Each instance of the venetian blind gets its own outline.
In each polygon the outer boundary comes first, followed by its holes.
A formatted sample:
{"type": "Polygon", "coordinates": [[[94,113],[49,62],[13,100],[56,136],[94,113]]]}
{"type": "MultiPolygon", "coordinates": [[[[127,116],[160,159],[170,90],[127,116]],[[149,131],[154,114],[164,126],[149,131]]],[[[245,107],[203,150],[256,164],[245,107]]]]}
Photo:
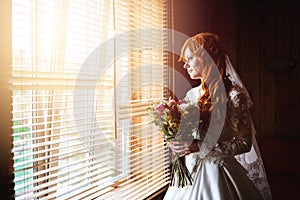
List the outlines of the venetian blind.
{"type": "Polygon", "coordinates": [[[154,31],[150,28],[162,29],[167,27],[167,6],[164,0],[141,1],[109,0],[53,0],[49,1],[35,0],[14,0],[12,12],[13,20],[13,63],[12,68],[14,164],[16,199],[143,199],[155,191],[167,185],[169,177],[166,149],[162,139],[155,128],[150,124],[146,109],[152,101],[164,98],[162,85],[156,84],[165,82],[164,69],[168,59],[164,47],[167,41],[164,31],[154,31]]]}

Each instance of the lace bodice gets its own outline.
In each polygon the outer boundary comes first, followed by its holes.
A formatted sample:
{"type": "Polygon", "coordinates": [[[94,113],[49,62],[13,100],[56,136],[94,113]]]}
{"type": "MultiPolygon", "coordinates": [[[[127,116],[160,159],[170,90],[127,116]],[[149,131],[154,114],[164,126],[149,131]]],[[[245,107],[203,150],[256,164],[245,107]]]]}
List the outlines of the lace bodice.
{"type": "MultiPolygon", "coordinates": [[[[252,134],[251,127],[251,119],[249,111],[250,107],[246,100],[246,94],[242,93],[238,88],[234,88],[229,94],[227,106],[227,110],[225,122],[224,127],[220,136],[218,140],[211,151],[207,156],[210,157],[222,157],[233,156],[244,153],[250,151],[251,145],[252,134]]],[[[192,103],[196,103],[201,92],[200,86],[190,90],[187,94],[186,99],[192,103]]],[[[199,136],[195,133],[194,138],[202,140],[201,136],[199,136]]],[[[202,145],[207,145],[203,143],[202,145]]]]}

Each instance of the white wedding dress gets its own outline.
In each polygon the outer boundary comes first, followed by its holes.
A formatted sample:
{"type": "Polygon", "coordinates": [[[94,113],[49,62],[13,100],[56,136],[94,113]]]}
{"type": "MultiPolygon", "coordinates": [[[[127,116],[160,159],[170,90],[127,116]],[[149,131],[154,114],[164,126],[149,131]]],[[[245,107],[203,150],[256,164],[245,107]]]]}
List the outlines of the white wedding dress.
{"type": "MultiPolygon", "coordinates": [[[[251,172],[247,171],[243,165],[237,160],[238,155],[242,155],[250,150],[252,146],[252,135],[251,126],[252,124],[248,106],[245,98],[243,92],[237,88],[229,92],[229,97],[227,105],[227,109],[224,127],[216,144],[210,152],[204,158],[201,153],[202,152],[193,153],[186,156],[186,165],[193,178],[193,183],[192,185],[181,188],[170,186],[167,191],[164,200],[249,200],[272,199],[267,183],[260,187],[266,187],[264,188],[258,188],[260,181],[255,178],[251,179],[251,172]],[[252,179],[256,179],[257,183],[252,179]]],[[[196,103],[200,93],[200,86],[189,90],[185,98],[192,103],[196,103]]],[[[195,138],[202,140],[200,136],[194,135],[195,138]]],[[[255,167],[255,163],[252,163],[252,168],[255,167]]]]}

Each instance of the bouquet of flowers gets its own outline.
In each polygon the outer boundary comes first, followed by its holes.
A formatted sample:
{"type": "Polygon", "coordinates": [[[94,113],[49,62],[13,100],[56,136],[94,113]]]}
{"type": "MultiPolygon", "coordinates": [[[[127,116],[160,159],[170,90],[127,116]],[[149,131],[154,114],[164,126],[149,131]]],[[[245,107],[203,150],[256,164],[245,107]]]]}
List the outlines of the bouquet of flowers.
{"type": "MultiPolygon", "coordinates": [[[[170,98],[169,100],[163,100],[157,103],[152,104],[149,108],[149,112],[153,123],[158,127],[168,144],[173,141],[183,141],[190,142],[194,139],[193,132],[198,130],[199,126],[201,123],[200,116],[200,112],[199,108],[197,104],[191,104],[184,100],[175,101],[175,100],[170,98]]],[[[187,185],[191,185],[193,181],[191,175],[186,166],[184,162],[184,158],[175,155],[172,161],[172,171],[171,184],[172,186],[183,187],[187,185]]]]}

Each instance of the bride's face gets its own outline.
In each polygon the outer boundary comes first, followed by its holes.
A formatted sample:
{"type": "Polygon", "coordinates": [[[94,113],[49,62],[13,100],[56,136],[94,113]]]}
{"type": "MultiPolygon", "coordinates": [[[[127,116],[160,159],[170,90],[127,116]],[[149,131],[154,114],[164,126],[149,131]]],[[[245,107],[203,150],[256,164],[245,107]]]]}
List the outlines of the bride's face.
{"type": "Polygon", "coordinates": [[[191,79],[200,79],[201,77],[200,69],[201,64],[199,56],[196,56],[198,55],[192,53],[189,48],[186,48],[185,52],[184,53],[184,57],[186,61],[184,65],[183,64],[183,68],[185,68],[190,76],[191,79]]]}

